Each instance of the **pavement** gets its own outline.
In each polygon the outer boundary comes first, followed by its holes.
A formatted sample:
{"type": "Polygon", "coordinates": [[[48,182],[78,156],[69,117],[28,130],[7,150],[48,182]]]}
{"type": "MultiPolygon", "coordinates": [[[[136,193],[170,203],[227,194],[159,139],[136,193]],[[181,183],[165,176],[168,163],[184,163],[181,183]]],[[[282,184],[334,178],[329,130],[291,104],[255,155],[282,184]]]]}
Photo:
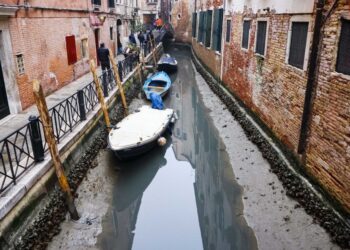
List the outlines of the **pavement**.
{"type": "MultiPolygon", "coordinates": [[[[32,115],[38,115],[37,106],[34,104],[21,112],[17,114],[12,114],[5,118],[0,121],[0,140],[6,137],[18,129],[19,129],[28,123],[28,118],[32,115]]],[[[91,72],[89,72],[84,75],[68,84],[45,98],[49,109],[67,98],[80,89],[92,82],[93,78],[91,72]]],[[[125,57],[121,56],[117,56],[118,61],[122,60],[125,57]]],[[[101,67],[98,67],[97,74],[100,75],[101,73],[101,67]]]]}

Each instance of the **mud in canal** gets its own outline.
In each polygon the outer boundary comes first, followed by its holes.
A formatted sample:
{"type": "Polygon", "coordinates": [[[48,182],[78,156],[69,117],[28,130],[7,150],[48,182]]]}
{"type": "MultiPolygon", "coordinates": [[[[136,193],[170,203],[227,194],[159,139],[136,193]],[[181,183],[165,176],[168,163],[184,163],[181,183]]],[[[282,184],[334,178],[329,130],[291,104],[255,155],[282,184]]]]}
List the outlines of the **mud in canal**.
{"type": "MultiPolygon", "coordinates": [[[[76,222],[66,220],[62,225],[62,230],[49,245],[50,249],[212,249],[338,249],[324,229],[313,222],[313,218],[297,207],[297,203],[288,197],[285,190],[275,174],[271,173],[269,163],[264,159],[257,146],[250,142],[239,124],[221,101],[210,89],[192,63],[190,50],[185,47],[172,47],[169,51],[179,62],[178,73],[171,76],[174,82],[171,91],[165,99],[165,106],[173,108],[179,117],[171,135],[167,135],[167,144],[163,147],[156,147],[150,152],[134,160],[119,162],[108,149],[101,150],[96,159],[97,166],[89,170],[86,178],[80,186],[76,203],[82,218],[76,222]]],[[[137,98],[131,105],[131,109],[135,109],[145,102],[137,98]]]]}

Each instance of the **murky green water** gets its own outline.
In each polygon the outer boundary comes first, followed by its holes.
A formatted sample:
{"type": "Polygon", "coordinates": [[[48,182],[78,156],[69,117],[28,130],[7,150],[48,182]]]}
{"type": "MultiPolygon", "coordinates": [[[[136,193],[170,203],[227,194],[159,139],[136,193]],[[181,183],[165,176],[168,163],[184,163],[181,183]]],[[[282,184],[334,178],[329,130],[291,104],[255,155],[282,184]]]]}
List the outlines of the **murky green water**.
{"type": "Polygon", "coordinates": [[[224,146],[219,138],[217,130],[213,126],[202,103],[195,82],[195,72],[191,63],[189,51],[183,47],[172,47],[169,52],[179,61],[179,69],[177,74],[172,76],[174,84],[165,101],[167,107],[171,107],[177,112],[179,119],[175,125],[172,136],[168,136],[168,144],[162,148],[158,147],[147,154],[134,160],[126,162],[118,162],[111,153],[107,160],[110,168],[123,168],[121,172],[116,172],[111,208],[103,223],[103,231],[99,238],[99,248],[104,249],[206,249],[257,249],[257,244],[253,231],[247,226],[242,214],[243,207],[241,193],[241,187],[237,184],[224,146]]]}

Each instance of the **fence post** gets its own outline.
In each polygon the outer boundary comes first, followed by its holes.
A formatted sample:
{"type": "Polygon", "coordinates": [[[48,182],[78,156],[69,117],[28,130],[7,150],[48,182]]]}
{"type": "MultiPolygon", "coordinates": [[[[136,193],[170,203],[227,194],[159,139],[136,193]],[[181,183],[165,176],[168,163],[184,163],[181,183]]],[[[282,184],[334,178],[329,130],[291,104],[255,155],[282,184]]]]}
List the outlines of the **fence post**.
{"type": "Polygon", "coordinates": [[[29,117],[29,123],[30,121],[29,128],[30,136],[31,140],[34,157],[35,162],[40,162],[44,160],[44,151],[42,139],[40,129],[39,123],[39,119],[37,116],[33,116],[33,115],[29,117]]]}
{"type": "Polygon", "coordinates": [[[33,90],[34,96],[39,113],[42,120],[45,136],[50,152],[52,159],[53,164],[55,168],[57,177],[62,190],[65,196],[69,212],[73,220],[78,220],[79,216],[75,206],[74,201],[69,184],[63,169],[56,143],[53,132],[52,123],[48,110],[46,102],[42,88],[40,84],[37,80],[33,80],[33,90]]]}
{"type": "Polygon", "coordinates": [[[80,90],[78,90],[77,94],[78,98],[79,112],[80,116],[80,120],[82,121],[86,120],[86,114],[85,105],[84,96],[84,92],[81,88],[80,90]]]}
{"type": "Polygon", "coordinates": [[[108,97],[109,93],[108,92],[108,84],[110,84],[106,81],[109,81],[108,77],[109,73],[108,75],[108,71],[109,70],[105,71],[106,70],[102,71],[102,85],[103,93],[104,97],[108,97]]]}
{"type": "Polygon", "coordinates": [[[128,113],[128,107],[125,96],[123,87],[121,82],[118,68],[115,62],[115,59],[111,50],[110,51],[110,59],[114,73],[115,80],[118,86],[118,87],[121,97],[124,108],[125,114],[126,116],[128,113]]]}
{"type": "Polygon", "coordinates": [[[93,60],[90,60],[90,69],[93,75],[93,77],[95,84],[98,98],[101,105],[101,108],[103,112],[106,124],[108,131],[110,130],[110,125],[111,125],[108,111],[107,106],[104,99],[102,91],[100,85],[99,80],[97,76],[95,64],[93,60]]]}

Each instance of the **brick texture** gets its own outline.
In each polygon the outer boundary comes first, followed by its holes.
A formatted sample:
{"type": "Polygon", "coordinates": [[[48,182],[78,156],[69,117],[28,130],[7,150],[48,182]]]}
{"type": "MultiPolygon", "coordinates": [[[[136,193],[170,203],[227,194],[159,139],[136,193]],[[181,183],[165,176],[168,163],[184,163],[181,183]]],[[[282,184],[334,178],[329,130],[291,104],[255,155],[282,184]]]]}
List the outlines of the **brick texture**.
{"type": "MultiPolygon", "coordinates": [[[[24,61],[25,73],[20,75],[16,73],[16,78],[18,86],[22,108],[24,109],[35,103],[32,92],[32,81],[37,78],[42,84],[46,95],[50,94],[84,74],[89,72],[89,59],[96,59],[96,46],[94,34],[94,27],[90,27],[89,13],[85,12],[46,10],[41,10],[33,8],[28,10],[21,9],[17,12],[16,17],[9,18],[9,23],[12,43],[14,62],[17,54],[23,54],[24,61]],[[68,65],[65,36],[71,35],[75,36],[78,61],[72,65],[68,65]],[[82,58],[81,51],[81,39],[88,39],[88,58],[82,58]]],[[[58,4],[45,1],[33,1],[32,6],[79,9],[87,8],[87,2],[77,1],[78,3],[66,1],[52,1],[58,4]]],[[[103,25],[98,27],[100,31],[99,42],[105,42],[106,46],[110,48],[114,51],[115,46],[114,41],[110,40],[109,35],[109,30],[110,26],[116,26],[115,17],[106,15],[107,17],[103,25]]]]}
{"type": "MultiPolygon", "coordinates": [[[[337,58],[339,37],[341,29],[341,17],[350,18],[350,2],[345,0],[340,0],[334,12],[325,24],[316,84],[316,92],[314,96],[307,150],[304,155],[298,155],[297,150],[299,138],[308,73],[306,66],[304,71],[288,64],[288,45],[290,25],[295,18],[307,19],[309,23],[309,40],[306,53],[310,54],[314,25],[315,13],[304,15],[277,14],[272,10],[268,13],[264,12],[252,13],[252,10],[247,8],[241,13],[236,12],[224,17],[223,34],[225,40],[226,20],[230,18],[232,22],[230,42],[225,43],[223,50],[222,75],[221,74],[220,58],[211,50],[206,48],[194,39],[192,43],[194,51],[205,65],[217,76],[221,76],[224,83],[233,93],[267,125],[280,141],[290,149],[305,167],[306,171],[330,194],[342,204],[346,210],[350,211],[350,76],[342,74],[336,72],[335,67],[337,58]],[[255,54],[255,40],[257,23],[259,19],[267,19],[268,23],[266,55],[260,56],[255,54]],[[248,49],[241,49],[242,40],[243,22],[246,18],[251,20],[248,49]]],[[[209,1],[197,1],[197,10],[214,6],[220,6],[220,3],[209,1]]],[[[331,1],[327,1],[325,13],[330,9],[331,1]]]]}

